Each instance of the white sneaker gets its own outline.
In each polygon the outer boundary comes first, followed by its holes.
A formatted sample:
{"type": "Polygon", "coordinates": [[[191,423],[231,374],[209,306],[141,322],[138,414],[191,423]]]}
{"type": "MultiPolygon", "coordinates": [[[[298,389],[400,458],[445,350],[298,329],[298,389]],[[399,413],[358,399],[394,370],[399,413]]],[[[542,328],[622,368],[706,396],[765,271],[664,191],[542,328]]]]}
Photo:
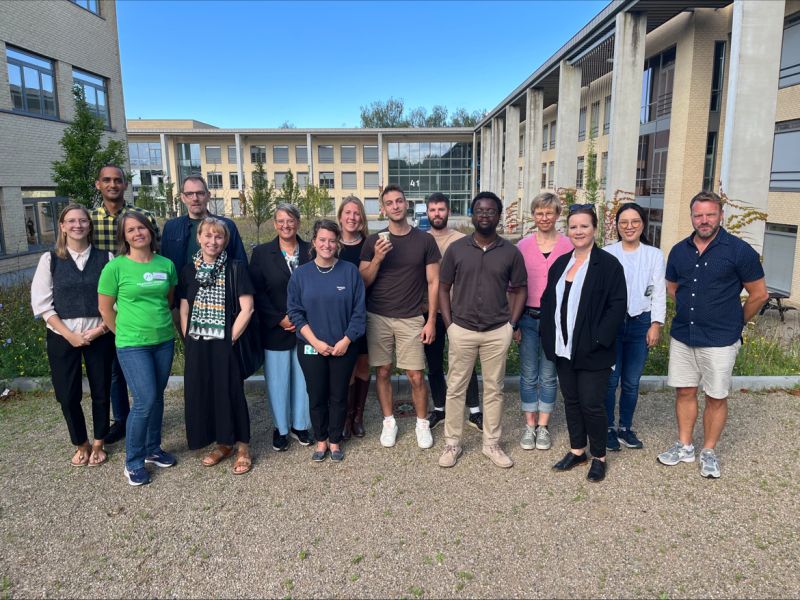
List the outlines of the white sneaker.
{"type": "Polygon", "coordinates": [[[380,442],[383,447],[392,447],[395,445],[398,432],[398,427],[395,419],[392,417],[390,420],[384,419],[382,432],[380,438],[380,442]]]}
{"type": "Polygon", "coordinates": [[[433,440],[429,424],[427,420],[418,421],[416,427],[416,434],[418,446],[422,449],[430,449],[433,445],[433,440]]]}

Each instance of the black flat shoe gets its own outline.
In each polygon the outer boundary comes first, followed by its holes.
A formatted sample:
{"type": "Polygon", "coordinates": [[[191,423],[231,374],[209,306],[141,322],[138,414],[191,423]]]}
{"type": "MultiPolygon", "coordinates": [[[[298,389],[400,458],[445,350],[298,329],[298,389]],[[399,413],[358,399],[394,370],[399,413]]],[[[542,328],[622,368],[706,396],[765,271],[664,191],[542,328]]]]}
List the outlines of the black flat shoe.
{"type": "Polygon", "coordinates": [[[605,477],[606,471],[606,462],[593,457],[592,461],[591,466],[587,475],[587,479],[591,482],[598,482],[602,481],[605,477]]]}
{"type": "Polygon", "coordinates": [[[116,421],[110,426],[109,431],[104,440],[105,444],[113,444],[125,438],[126,432],[126,421],[116,421]]]}
{"type": "Polygon", "coordinates": [[[562,459],[553,466],[553,470],[560,471],[567,471],[578,465],[586,463],[588,459],[585,453],[579,456],[569,451],[562,459]]]}

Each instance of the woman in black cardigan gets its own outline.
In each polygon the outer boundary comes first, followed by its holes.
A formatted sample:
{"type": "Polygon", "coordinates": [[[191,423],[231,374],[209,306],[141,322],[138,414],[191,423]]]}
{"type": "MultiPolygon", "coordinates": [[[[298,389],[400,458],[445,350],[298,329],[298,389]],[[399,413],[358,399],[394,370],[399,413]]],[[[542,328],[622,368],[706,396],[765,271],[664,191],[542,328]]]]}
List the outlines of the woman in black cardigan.
{"type": "Polygon", "coordinates": [[[265,380],[275,428],[273,435],[273,451],[283,451],[289,447],[289,434],[305,447],[311,443],[309,405],[304,377],[297,358],[295,328],[287,316],[287,289],[289,280],[294,269],[310,260],[309,244],[297,236],[300,219],[299,210],[292,204],[279,204],[275,210],[274,223],[277,236],[270,242],[256,246],[253,250],[250,262],[250,276],[255,289],[255,307],[259,317],[262,344],[265,350],[265,380]]]}
{"type": "Polygon", "coordinates": [[[587,441],[593,458],[588,475],[589,481],[598,482],[605,478],[606,435],[605,394],[610,373],[616,358],[616,334],[626,312],[627,294],[623,268],[614,256],[600,250],[594,243],[598,220],[592,205],[572,205],[567,219],[568,235],[575,248],[573,252],[559,257],[549,270],[547,286],[542,297],[541,335],[546,356],[556,364],[560,387],[564,400],[571,450],[553,468],[558,471],[565,471],[588,461],[585,450],[587,441]]]}

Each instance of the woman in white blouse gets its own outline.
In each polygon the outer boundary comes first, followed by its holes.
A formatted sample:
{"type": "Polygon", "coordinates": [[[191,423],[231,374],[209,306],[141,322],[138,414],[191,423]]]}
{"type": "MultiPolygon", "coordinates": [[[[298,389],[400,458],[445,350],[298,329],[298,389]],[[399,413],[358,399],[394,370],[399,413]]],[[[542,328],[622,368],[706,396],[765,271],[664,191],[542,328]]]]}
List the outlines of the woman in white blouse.
{"type": "Polygon", "coordinates": [[[77,204],[68,204],[60,214],[58,236],[54,250],[42,255],[33,279],[31,290],[31,301],[34,314],[46,321],[47,331],[46,345],[55,395],[61,406],[72,443],[77,449],[70,462],[74,466],[96,466],[106,462],[108,457],[104,449],[104,440],[109,428],[110,388],[111,366],[115,353],[113,337],[103,323],[98,308],[97,286],[101,271],[113,255],[91,246],[93,227],[87,208],[77,204]],[[81,358],[85,364],[92,401],[93,443],[89,442],[84,415],[81,407],[82,389],[81,358]]]}
{"type": "Polygon", "coordinates": [[[649,349],[655,346],[659,341],[665,318],[666,301],[665,263],[662,251],[649,243],[645,233],[647,226],[647,214],[644,208],[635,203],[621,205],[616,215],[616,224],[619,242],[607,246],[603,249],[616,257],[623,266],[627,288],[627,313],[618,331],[616,346],[616,364],[609,379],[606,400],[606,408],[608,424],[607,449],[619,452],[621,443],[629,448],[641,449],[643,445],[632,428],[633,416],[637,403],[640,379],[643,372],[649,349]],[[615,421],[616,391],[621,382],[618,429],[615,421]]]}

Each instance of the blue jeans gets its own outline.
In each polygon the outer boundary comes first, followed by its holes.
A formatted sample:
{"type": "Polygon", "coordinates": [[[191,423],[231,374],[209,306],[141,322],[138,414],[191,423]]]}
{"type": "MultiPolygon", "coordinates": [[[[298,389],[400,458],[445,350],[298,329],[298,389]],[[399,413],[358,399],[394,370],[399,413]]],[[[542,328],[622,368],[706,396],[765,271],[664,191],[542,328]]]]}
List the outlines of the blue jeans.
{"type": "Polygon", "coordinates": [[[159,344],[146,346],[117,348],[117,355],[126,379],[133,393],[134,401],[126,424],[126,466],[129,471],[144,467],[144,459],[161,448],[161,434],[164,406],[164,390],[168,382],[174,351],[174,339],[159,344]]]}
{"type": "Polygon", "coordinates": [[[621,390],[619,404],[619,427],[627,429],[632,428],[632,421],[638,398],[640,380],[648,354],[648,348],[646,342],[646,335],[651,323],[651,312],[646,312],[634,317],[626,316],[619,328],[616,340],[616,364],[609,378],[606,399],[606,407],[608,427],[615,427],[615,415],[616,393],[617,387],[621,379],[621,390]]]}
{"type": "Polygon", "coordinates": [[[520,394],[523,412],[548,414],[553,412],[556,398],[557,386],[557,377],[555,364],[547,359],[544,353],[539,332],[540,321],[524,313],[519,322],[522,338],[519,345],[520,363],[520,394]]]}
{"type": "Polygon", "coordinates": [[[130,412],[127,383],[123,372],[119,363],[118,357],[115,355],[113,359],[111,370],[111,376],[110,399],[112,411],[115,422],[125,423],[130,412]]]}
{"type": "Polygon", "coordinates": [[[297,358],[297,352],[296,347],[290,350],[283,351],[265,350],[265,378],[268,396],[273,416],[274,425],[281,435],[288,435],[290,426],[297,430],[307,430],[311,428],[309,402],[304,375],[297,358]]]}

